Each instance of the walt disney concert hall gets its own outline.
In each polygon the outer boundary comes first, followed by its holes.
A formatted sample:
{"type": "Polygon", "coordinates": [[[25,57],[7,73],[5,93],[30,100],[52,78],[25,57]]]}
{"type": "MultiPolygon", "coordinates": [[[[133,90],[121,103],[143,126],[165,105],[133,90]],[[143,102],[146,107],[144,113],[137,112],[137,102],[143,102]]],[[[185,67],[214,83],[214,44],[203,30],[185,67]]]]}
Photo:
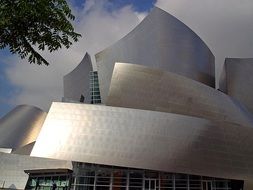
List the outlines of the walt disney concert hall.
{"type": "Polygon", "coordinates": [[[0,120],[0,188],[12,189],[47,190],[53,189],[62,190],[253,190],[253,182],[253,58],[226,58],[219,82],[219,89],[215,88],[215,57],[207,46],[191,29],[174,17],[159,8],[154,8],[146,18],[133,30],[119,41],[95,55],[96,63],[92,64],[90,56],[87,52],[80,64],[64,77],[64,94],[61,102],[53,102],[48,113],[36,107],[25,105],[18,106],[0,120]],[[96,64],[97,70],[93,69],[96,64]]]}

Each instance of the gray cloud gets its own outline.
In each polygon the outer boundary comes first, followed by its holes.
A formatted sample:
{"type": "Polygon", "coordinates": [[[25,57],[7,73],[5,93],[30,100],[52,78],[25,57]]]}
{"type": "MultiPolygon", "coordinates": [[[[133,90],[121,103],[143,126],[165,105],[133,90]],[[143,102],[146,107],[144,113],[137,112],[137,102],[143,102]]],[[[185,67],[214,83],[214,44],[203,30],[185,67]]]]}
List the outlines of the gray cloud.
{"type": "Polygon", "coordinates": [[[47,66],[29,65],[26,60],[21,60],[16,57],[11,57],[7,59],[10,66],[5,72],[11,84],[15,85],[22,90],[10,97],[12,105],[24,104],[28,104],[37,106],[47,111],[50,106],[52,101],[60,101],[63,94],[63,76],[75,68],[81,60],[87,50],[92,56],[97,52],[110,45],[122,37],[135,27],[138,24],[145,13],[136,13],[130,5],[110,12],[104,8],[107,1],[105,0],[87,0],[82,9],[73,6],[73,10],[77,17],[76,22],[74,24],[77,31],[82,34],[83,38],[77,43],[69,49],[61,49],[60,51],[51,53],[47,52],[42,52],[42,56],[43,54],[52,65],[45,67],[47,66]]]}
{"type": "Polygon", "coordinates": [[[179,0],[158,0],[155,5],[169,12],[187,25],[201,37],[208,45],[216,57],[216,74],[219,76],[221,68],[224,62],[225,57],[253,57],[253,1],[249,0],[179,0]]]}

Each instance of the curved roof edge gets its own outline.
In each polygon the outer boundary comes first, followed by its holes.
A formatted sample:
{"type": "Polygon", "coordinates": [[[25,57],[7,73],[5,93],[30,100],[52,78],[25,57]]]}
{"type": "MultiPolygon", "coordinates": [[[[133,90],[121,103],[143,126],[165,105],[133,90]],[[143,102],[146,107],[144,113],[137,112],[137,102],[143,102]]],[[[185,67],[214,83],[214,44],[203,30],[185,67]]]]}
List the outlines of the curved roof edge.
{"type": "Polygon", "coordinates": [[[212,51],[204,40],[194,31],[186,24],[175,16],[162,9],[158,7],[154,7],[154,9],[156,9],[162,11],[167,14],[168,14],[173,17],[175,18],[173,19],[177,19],[176,20],[184,25],[193,33],[204,43],[202,44],[205,44],[207,48],[208,48],[212,55],[214,55],[212,52],[212,51]]]}
{"type": "MultiPolygon", "coordinates": [[[[21,104],[19,105],[18,105],[8,112],[1,118],[0,119],[0,124],[1,124],[2,121],[7,117],[8,117],[8,115],[12,113],[14,110],[22,108],[21,109],[27,108],[28,109],[35,109],[41,112],[44,112],[46,114],[48,113],[46,112],[40,108],[39,107],[27,104],[21,104]]],[[[0,125],[0,129],[1,129],[1,125],[0,125]]]]}
{"type": "Polygon", "coordinates": [[[89,52],[86,52],[83,58],[79,64],[71,71],[65,75],[64,74],[64,78],[69,78],[67,77],[73,74],[78,71],[80,67],[84,64],[87,64],[84,66],[91,67],[92,69],[92,64],[90,56],[88,53],[89,52]],[[90,65],[87,65],[88,64],[90,65]]]}
{"type": "Polygon", "coordinates": [[[21,105],[17,106],[3,117],[3,118],[0,119],[0,147],[5,148],[10,148],[15,149],[26,145],[36,140],[42,126],[46,117],[47,113],[37,107],[28,105],[21,105]]]}
{"type": "Polygon", "coordinates": [[[64,94],[64,98],[62,99],[69,101],[80,101],[81,97],[85,97],[84,102],[90,102],[89,85],[89,79],[90,71],[93,71],[91,59],[89,54],[87,52],[82,60],[70,73],[66,74],[63,78],[64,94]]]}
{"type": "Polygon", "coordinates": [[[159,12],[164,13],[168,15],[169,15],[180,23],[184,25],[186,27],[202,41],[206,46],[209,50],[212,55],[214,56],[214,55],[209,47],[205,41],[195,32],[187,25],[183,22],[177,18],[173,15],[162,9],[158,7],[154,6],[154,7],[144,19],[135,27],[128,33],[124,36],[114,43],[108,46],[95,54],[95,58],[97,59],[98,54],[99,54],[105,50],[113,46],[120,41],[124,40],[126,38],[130,35],[137,30],[138,26],[144,22],[145,20],[149,18],[154,11],[161,11],[159,12]]]}

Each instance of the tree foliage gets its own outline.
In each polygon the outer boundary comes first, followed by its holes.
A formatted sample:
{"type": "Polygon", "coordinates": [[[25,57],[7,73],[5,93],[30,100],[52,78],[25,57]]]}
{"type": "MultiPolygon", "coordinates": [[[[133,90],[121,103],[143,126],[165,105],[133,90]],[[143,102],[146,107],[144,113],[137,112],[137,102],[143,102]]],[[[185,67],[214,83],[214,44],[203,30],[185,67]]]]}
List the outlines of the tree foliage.
{"type": "Polygon", "coordinates": [[[0,0],[0,47],[1,49],[9,47],[11,53],[18,54],[23,59],[28,57],[29,63],[33,63],[49,65],[49,63],[33,48],[36,47],[40,50],[48,49],[51,52],[57,50],[63,46],[69,48],[72,44],[71,40],[76,42],[81,35],[75,32],[73,27],[70,21],[75,19],[66,1],[64,0],[0,0]]]}

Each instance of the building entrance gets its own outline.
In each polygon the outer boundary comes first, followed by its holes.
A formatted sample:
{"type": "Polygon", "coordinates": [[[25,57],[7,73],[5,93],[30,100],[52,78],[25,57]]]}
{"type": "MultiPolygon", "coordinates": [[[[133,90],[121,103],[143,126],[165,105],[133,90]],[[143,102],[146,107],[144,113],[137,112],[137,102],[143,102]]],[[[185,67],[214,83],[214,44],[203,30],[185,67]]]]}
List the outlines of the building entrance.
{"type": "Polygon", "coordinates": [[[148,170],[144,170],[132,168],[125,168],[121,167],[100,165],[77,162],[73,162],[73,176],[71,182],[71,186],[70,190],[238,190],[243,187],[243,184],[239,185],[235,187],[234,183],[243,183],[243,181],[239,181],[227,179],[217,178],[205,176],[163,172],[148,170]]]}
{"type": "Polygon", "coordinates": [[[144,179],[144,186],[145,184],[144,189],[145,190],[156,190],[156,179],[144,179]]]}
{"type": "Polygon", "coordinates": [[[202,181],[202,190],[212,190],[212,182],[210,181],[202,181]]]}

